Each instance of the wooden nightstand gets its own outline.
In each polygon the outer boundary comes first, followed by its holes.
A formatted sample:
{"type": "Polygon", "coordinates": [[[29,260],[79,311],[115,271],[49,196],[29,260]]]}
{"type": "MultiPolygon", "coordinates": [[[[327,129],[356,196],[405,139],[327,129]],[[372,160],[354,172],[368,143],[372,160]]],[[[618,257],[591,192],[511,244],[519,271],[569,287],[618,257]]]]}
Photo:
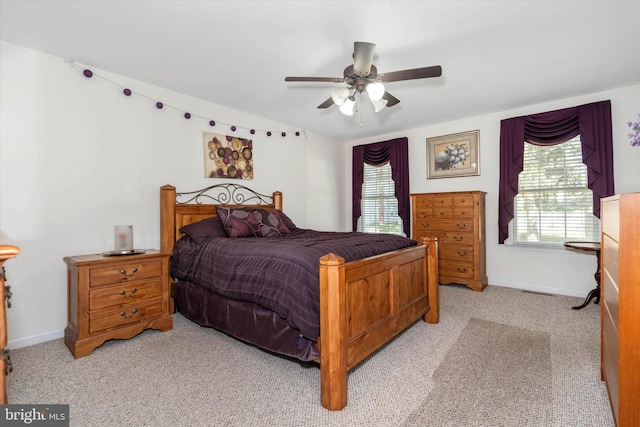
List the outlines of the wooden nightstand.
{"type": "Polygon", "coordinates": [[[109,339],[128,339],[147,329],[154,329],[165,331],[172,329],[172,319],[169,309],[169,254],[163,254],[155,250],[149,250],[144,254],[120,256],[104,256],[99,254],[64,257],[68,272],[68,325],[65,331],[65,343],[76,359],[86,356],[109,339]]]}

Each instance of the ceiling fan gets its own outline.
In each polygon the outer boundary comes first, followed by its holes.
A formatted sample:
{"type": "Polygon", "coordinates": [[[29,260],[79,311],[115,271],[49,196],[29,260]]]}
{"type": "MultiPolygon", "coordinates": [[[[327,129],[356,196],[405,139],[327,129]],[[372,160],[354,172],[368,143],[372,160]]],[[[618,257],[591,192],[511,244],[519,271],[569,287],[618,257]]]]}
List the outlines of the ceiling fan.
{"type": "Polygon", "coordinates": [[[286,82],[316,82],[345,83],[349,86],[333,90],[331,97],[316,108],[322,109],[327,108],[335,104],[340,107],[340,111],[347,115],[352,115],[354,110],[356,93],[367,92],[376,112],[381,110],[385,107],[392,107],[401,101],[386,91],[384,83],[425,78],[438,77],[442,74],[442,66],[433,66],[378,74],[376,68],[372,63],[376,44],[364,42],[355,42],[353,57],[355,62],[344,69],[343,78],[321,77],[285,77],[286,82]]]}

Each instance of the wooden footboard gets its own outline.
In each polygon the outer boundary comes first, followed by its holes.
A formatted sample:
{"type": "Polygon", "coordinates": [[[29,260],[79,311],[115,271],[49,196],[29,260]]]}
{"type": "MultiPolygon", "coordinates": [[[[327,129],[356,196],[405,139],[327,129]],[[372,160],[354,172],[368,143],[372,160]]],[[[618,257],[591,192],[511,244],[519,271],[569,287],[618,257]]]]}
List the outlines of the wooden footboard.
{"type": "Polygon", "coordinates": [[[330,410],[340,410],[347,405],[347,371],[353,367],[422,316],[425,322],[434,323],[439,322],[437,254],[438,247],[436,238],[423,238],[422,245],[348,263],[335,254],[329,254],[320,259],[320,333],[321,401],[323,406],[330,410]]]}

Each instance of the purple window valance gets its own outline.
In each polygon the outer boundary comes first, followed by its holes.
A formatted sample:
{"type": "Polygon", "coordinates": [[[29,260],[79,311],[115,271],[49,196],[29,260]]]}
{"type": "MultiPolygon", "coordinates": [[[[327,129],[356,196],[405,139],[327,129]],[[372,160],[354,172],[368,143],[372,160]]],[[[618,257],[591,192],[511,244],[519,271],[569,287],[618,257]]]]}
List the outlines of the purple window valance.
{"type": "Polygon", "coordinates": [[[553,145],[565,142],[580,134],[583,162],[587,167],[588,188],[593,191],[593,214],[600,218],[600,199],[615,194],[614,187],[612,129],[610,100],[533,115],[501,120],[500,148],[499,215],[499,243],[503,244],[508,237],[508,225],[514,216],[514,199],[518,192],[518,177],[523,168],[524,141],[537,145],[553,145]]]}
{"type": "Polygon", "coordinates": [[[352,230],[357,231],[357,222],[361,215],[362,190],[364,178],[364,164],[379,166],[389,162],[391,166],[392,176],[395,186],[395,195],[398,201],[398,213],[403,222],[403,230],[406,236],[410,236],[410,209],[408,151],[408,139],[404,137],[387,141],[353,147],[352,176],[353,195],[352,200],[352,230]]]}

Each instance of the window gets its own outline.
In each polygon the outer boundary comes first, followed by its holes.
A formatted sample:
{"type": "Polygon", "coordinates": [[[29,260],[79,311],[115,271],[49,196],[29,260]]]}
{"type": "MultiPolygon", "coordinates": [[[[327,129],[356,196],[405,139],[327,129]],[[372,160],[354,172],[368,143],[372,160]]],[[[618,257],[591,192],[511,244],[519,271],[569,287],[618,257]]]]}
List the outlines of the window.
{"type": "Polygon", "coordinates": [[[587,168],[582,162],[580,137],[578,136],[564,143],[541,146],[525,143],[524,154],[524,167],[519,176],[519,189],[515,201],[515,206],[512,235],[514,244],[559,245],[566,241],[600,241],[599,220],[592,213],[592,192],[587,186],[587,168]]]}
{"type": "Polygon", "coordinates": [[[395,196],[395,184],[392,178],[391,164],[389,162],[380,166],[372,166],[364,163],[364,180],[362,189],[361,212],[361,216],[358,222],[358,231],[373,233],[387,233],[403,235],[403,223],[398,214],[398,201],[395,196]]]}

